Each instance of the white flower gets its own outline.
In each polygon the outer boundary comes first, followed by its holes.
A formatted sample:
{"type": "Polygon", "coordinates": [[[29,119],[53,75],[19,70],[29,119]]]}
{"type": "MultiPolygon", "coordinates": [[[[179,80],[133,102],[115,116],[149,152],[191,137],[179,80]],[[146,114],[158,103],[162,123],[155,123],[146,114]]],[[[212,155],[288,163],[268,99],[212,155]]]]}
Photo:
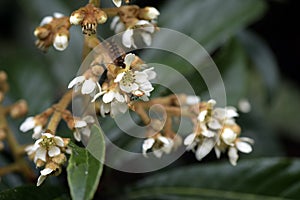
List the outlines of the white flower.
{"type": "Polygon", "coordinates": [[[19,131],[26,132],[34,128],[36,124],[35,119],[34,117],[28,117],[21,125],[19,129],[21,130],[19,131]]]}
{"type": "Polygon", "coordinates": [[[43,169],[40,173],[42,174],[38,177],[37,186],[40,186],[44,181],[47,177],[49,175],[53,172],[53,170],[49,168],[47,168],[43,169]]]}
{"type": "Polygon", "coordinates": [[[90,94],[91,96],[96,89],[98,89],[100,93],[101,91],[101,87],[98,82],[93,80],[92,78],[88,78],[88,80],[84,75],[76,77],[69,83],[68,87],[69,89],[75,86],[76,85],[75,91],[77,88],[78,90],[77,86],[78,88],[81,84],[81,93],[85,95],[86,94],[90,94]]]}
{"type": "Polygon", "coordinates": [[[250,153],[252,152],[252,148],[250,144],[254,144],[254,140],[250,138],[244,137],[240,137],[242,138],[238,138],[235,142],[235,145],[229,148],[228,153],[229,160],[232,165],[235,166],[236,166],[238,158],[239,158],[238,153],[238,151],[245,153],[250,153]]]}
{"type": "Polygon", "coordinates": [[[33,132],[32,138],[37,139],[41,137],[41,132],[42,134],[43,129],[42,125],[38,124],[35,119],[34,117],[28,117],[20,126],[20,131],[25,132],[29,131],[29,130],[33,129],[34,133],[33,132]]]}
{"type": "Polygon", "coordinates": [[[147,19],[152,20],[157,19],[157,18],[160,14],[160,13],[156,8],[152,7],[146,7],[143,9],[147,11],[144,13],[144,14],[147,19]]]}
{"type": "Polygon", "coordinates": [[[120,7],[122,3],[122,0],[112,0],[112,2],[116,5],[114,6],[120,7]]]}
{"type": "Polygon", "coordinates": [[[238,112],[237,114],[236,108],[232,107],[227,107],[225,108],[215,108],[213,111],[213,117],[219,120],[223,120],[230,119],[236,117],[238,117],[238,112]]]}
{"type": "Polygon", "coordinates": [[[153,154],[158,158],[161,158],[163,154],[164,153],[169,154],[171,151],[174,145],[174,143],[172,139],[160,135],[155,138],[149,138],[145,140],[142,146],[142,151],[144,156],[147,157],[147,151],[151,149],[153,150],[153,154]]]}
{"type": "Polygon", "coordinates": [[[67,35],[61,34],[56,34],[54,38],[53,46],[56,47],[54,48],[60,51],[62,51],[66,49],[68,45],[68,40],[69,40],[67,35]]]}
{"type": "Polygon", "coordinates": [[[28,147],[27,150],[28,154],[31,153],[35,152],[34,162],[37,163],[35,162],[39,159],[45,162],[46,162],[47,158],[47,154],[49,157],[53,157],[59,155],[61,152],[60,147],[64,147],[65,145],[63,140],[61,137],[55,136],[49,133],[42,133],[42,137],[35,142],[34,145],[28,147]]]}
{"type": "Polygon", "coordinates": [[[234,131],[228,128],[225,128],[222,133],[221,137],[224,142],[228,145],[232,146],[235,144],[233,144],[237,137],[237,134],[233,132],[234,131]]]}
{"type": "Polygon", "coordinates": [[[88,115],[79,120],[75,120],[75,126],[74,126],[77,130],[74,131],[74,137],[77,141],[81,141],[81,135],[85,136],[85,137],[89,138],[91,132],[90,127],[89,125],[94,123],[95,121],[93,117],[89,115],[88,115]]]}
{"type": "Polygon", "coordinates": [[[141,36],[144,43],[148,46],[150,46],[152,42],[152,35],[155,31],[155,26],[150,22],[146,20],[138,20],[134,26],[126,28],[126,26],[121,22],[119,17],[115,17],[112,22],[110,28],[116,32],[114,33],[121,33],[123,30],[124,32],[122,35],[122,43],[125,47],[130,48],[132,47],[137,48],[134,41],[134,34],[140,35],[141,36]]]}

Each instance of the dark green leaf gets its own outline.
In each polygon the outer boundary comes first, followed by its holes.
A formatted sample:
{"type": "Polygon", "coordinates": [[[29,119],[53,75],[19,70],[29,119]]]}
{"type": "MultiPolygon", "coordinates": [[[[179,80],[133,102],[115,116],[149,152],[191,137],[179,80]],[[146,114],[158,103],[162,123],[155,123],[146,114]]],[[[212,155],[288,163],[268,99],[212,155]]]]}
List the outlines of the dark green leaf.
{"type": "Polygon", "coordinates": [[[139,182],[131,188],[127,195],[129,199],[217,199],[241,199],[245,200],[250,199],[270,199],[274,200],[278,199],[299,199],[300,195],[300,159],[266,158],[240,161],[236,167],[231,166],[228,162],[221,164],[209,164],[205,165],[200,163],[194,166],[184,167],[168,172],[155,175],[139,182]]]}
{"type": "Polygon", "coordinates": [[[7,190],[0,192],[0,200],[21,200],[19,199],[26,200],[50,200],[61,197],[62,196],[64,192],[62,188],[63,187],[45,186],[38,187],[34,186],[21,186],[23,187],[19,187],[12,189],[7,190]]]}
{"type": "Polygon", "coordinates": [[[274,92],[274,90],[276,90],[278,86],[279,78],[278,66],[277,64],[274,56],[270,49],[264,41],[258,36],[253,33],[244,31],[239,34],[238,33],[238,37],[244,46],[244,47],[246,51],[249,55],[256,68],[263,78],[265,84],[270,92],[274,92]]]}
{"type": "Polygon", "coordinates": [[[103,167],[103,162],[99,162],[104,160],[105,150],[105,144],[102,132],[98,126],[92,126],[91,133],[90,144],[88,144],[87,148],[81,148],[73,144],[71,145],[72,149],[72,154],[67,168],[68,176],[68,181],[71,193],[72,199],[77,200],[81,200],[92,199],[96,190],[98,186],[103,167]]]}

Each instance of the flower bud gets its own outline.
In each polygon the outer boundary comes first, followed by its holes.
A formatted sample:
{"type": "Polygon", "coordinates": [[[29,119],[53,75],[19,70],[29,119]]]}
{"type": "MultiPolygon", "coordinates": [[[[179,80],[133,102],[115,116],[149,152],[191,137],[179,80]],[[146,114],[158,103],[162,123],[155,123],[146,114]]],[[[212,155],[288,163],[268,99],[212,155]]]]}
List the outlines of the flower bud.
{"type": "Polygon", "coordinates": [[[5,133],[4,129],[0,129],[0,140],[2,140],[6,137],[6,133],[5,133]]]}
{"type": "Polygon", "coordinates": [[[83,20],[85,16],[82,12],[78,11],[76,11],[72,13],[70,17],[70,23],[76,25],[82,24],[81,23],[83,20]]]}
{"type": "Polygon", "coordinates": [[[24,100],[20,100],[15,104],[14,104],[10,111],[10,116],[13,118],[18,118],[24,116],[28,111],[28,106],[26,101],[24,100]]]}
{"type": "Polygon", "coordinates": [[[160,14],[160,13],[156,8],[152,7],[146,7],[142,9],[140,9],[139,18],[147,20],[150,20],[157,19],[157,18],[160,14]]]}
{"type": "Polygon", "coordinates": [[[57,33],[55,36],[54,40],[53,45],[54,46],[56,50],[62,51],[66,49],[68,45],[68,35],[64,34],[57,33]]]}
{"type": "Polygon", "coordinates": [[[7,75],[4,71],[0,71],[0,82],[5,82],[7,79],[7,75]]]}
{"type": "Polygon", "coordinates": [[[102,24],[106,22],[107,20],[107,15],[104,11],[100,10],[99,11],[99,12],[95,14],[95,18],[96,16],[97,22],[98,24],[102,24]]]}

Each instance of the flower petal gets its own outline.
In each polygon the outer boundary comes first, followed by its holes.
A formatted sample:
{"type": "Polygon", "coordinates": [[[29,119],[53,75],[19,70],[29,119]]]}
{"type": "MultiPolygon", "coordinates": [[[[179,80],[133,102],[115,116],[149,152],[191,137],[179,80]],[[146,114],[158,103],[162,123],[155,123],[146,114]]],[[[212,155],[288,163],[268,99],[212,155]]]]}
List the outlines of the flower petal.
{"type": "Polygon", "coordinates": [[[245,142],[239,141],[237,141],[236,144],[236,148],[240,151],[244,153],[248,153],[252,152],[252,148],[251,145],[245,142]]]}
{"type": "Polygon", "coordinates": [[[199,145],[196,151],[195,156],[196,154],[196,159],[200,161],[202,159],[212,150],[215,144],[215,140],[213,139],[206,139],[208,138],[204,139],[201,145],[199,145]]]}
{"type": "Polygon", "coordinates": [[[58,136],[55,136],[54,139],[55,144],[60,147],[64,147],[65,146],[64,142],[62,138],[58,136]]]}
{"type": "Polygon", "coordinates": [[[210,119],[212,120],[208,122],[208,127],[214,130],[217,130],[222,128],[222,126],[217,119],[210,119]]]}
{"type": "MultiPolygon", "coordinates": [[[[131,66],[132,63],[135,59],[135,54],[130,53],[126,55],[124,59],[124,64],[127,66],[131,66]]],[[[132,31],[131,28],[130,30],[132,31]]]]}
{"type": "Polygon", "coordinates": [[[88,94],[92,93],[95,89],[96,88],[96,84],[91,78],[89,79],[84,81],[81,92],[83,94],[88,94]]]}
{"type": "Polygon", "coordinates": [[[194,105],[199,103],[200,101],[200,97],[191,95],[190,95],[186,97],[186,104],[189,105],[194,105]]]}
{"type": "Polygon", "coordinates": [[[125,72],[121,72],[123,73],[119,73],[115,79],[114,81],[115,83],[120,82],[125,74],[125,72]]]}
{"type": "Polygon", "coordinates": [[[203,122],[204,121],[208,111],[206,110],[204,110],[200,112],[198,116],[198,120],[201,122],[203,122]]]}
{"type": "Polygon", "coordinates": [[[193,133],[191,134],[190,134],[186,137],[184,141],[184,145],[186,145],[187,146],[192,144],[195,139],[196,135],[197,134],[193,133]]]}
{"type": "Polygon", "coordinates": [[[228,151],[228,155],[230,163],[234,166],[236,166],[238,158],[239,158],[237,151],[238,150],[234,147],[230,147],[228,151]]]}
{"type": "MultiPolygon", "coordinates": [[[[133,37],[132,39],[133,33],[133,29],[128,29],[123,33],[122,38],[122,43],[125,47],[130,48],[132,46],[134,46],[133,37]]],[[[124,62],[126,65],[126,66],[128,65],[124,62]]],[[[126,57],[125,58],[126,60],[126,57]]]]}
{"type": "Polygon", "coordinates": [[[53,46],[54,46],[56,50],[62,51],[66,49],[68,46],[68,36],[66,35],[56,34],[56,35],[53,42],[53,46]]]}
{"type": "Polygon", "coordinates": [[[80,142],[81,140],[81,136],[80,132],[76,130],[76,131],[73,132],[73,135],[76,141],[80,142]]]}
{"type": "Polygon", "coordinates": [[[83,120],[76,120],[75,123],[74,127],[77,128],[81,128],[87,126],[87,122],[83,120]]]}
{"type": "Polygon", "coordinates": [[[47,152],[45,148],[39,147],[36,151],[35,157],[35,161],[39,159],[45,162],[46,162],[46,154],[47,152]]]}
{"type": "Polygon", "coordinates": [[[155,142],[156,141],[152,138],[147,138],[149,139],[144,140],[142,147],[142,152],[145,157],[147,157],[147,153],[146,155],[147,150],[151,149],[155,142]]]}
{"type": "Polygon", "coordinates": [[[152,42],[152,38],[151,34],[150,34],[146,32],[141,32],[141,36],[143,40],[144,43],[148,46],[150,46],[152,42]]]}
{"type": "Polygon", "coordinates": [[[122,0],[112,0],[115,5],[115,6],[120,7],[122,3],[122,0]]]}
{"type": "Polygon", "coordinates": [[[108,92],[104,94],[102,99],[104,103],[109,103],[113,100],[115,96],[115,92],[111,91],[108,92]]]}
{"type": "Polygon", "coordinates": [[[35,122],[34,117],[27,117],[29,118],[25,118],[27,119],[21,124],[20,129],[22,132],[26,132],[34,128],[35,124],[35,122]]]}
{"type": "Polygon", "coordinates": [[[76,77],[69,83],[68,88],[69,89],[73,87],[75,85],[79,83],[81,83],[85,80],[85,76],[79,76],[77,77],[76,77]]]}
{"type": "Polygon", "coordinates": [[[37,187],[41,185],[47,177],[47,176],[40,175],[38,178],[36,186],[37,186],[37,187]]]}
{"type": "Polygon", "coordinates": [[[227,128],[226,127],[223,131],[221,136],[223,141],[228,145],[232,145],[235,140],[237,136],[238,135],[231,130],[232,129],[227,128]]]}
{"type": "Polygon", "coordinates": [[[115,16],[112,20],[111,25],[110,23],[110,28],[111,30],[115,30],[117,24],[120,20],[120,17],[119,16],[115,16]]]}
{"type": "Polygon", "coordinates": [[[41,172],[40,170],[41,175],[46,176],[52,173],[53,171],[53,170],[49,168],[47,168],[43,169],[41,172]]]}
{"type": "Polygon", "coordinates": [[[59,155],[61,153],[60,148],[59,148],[56,146],[51,146],[50,148],[49,146],[48,154],[51,158],[52,157],[59,155]]]}
{"type": "Polygon", "coordinates": [[[49,24],[53,19],[53,17],[51,16],[48,16],[44,17],[40,23],[40,26],[42,26],[46,24],[49,24]]]}

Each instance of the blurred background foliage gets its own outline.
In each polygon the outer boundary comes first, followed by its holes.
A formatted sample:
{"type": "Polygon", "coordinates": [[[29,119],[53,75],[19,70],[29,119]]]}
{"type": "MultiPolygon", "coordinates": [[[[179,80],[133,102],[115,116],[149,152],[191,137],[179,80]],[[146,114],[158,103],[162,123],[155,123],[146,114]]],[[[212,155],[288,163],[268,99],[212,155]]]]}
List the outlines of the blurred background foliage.
{"type": "MultiPolygon", "coordinates": [[[[238,199],[267,198],[259,195],[282,196],[298,199],[300,195],[300,162],[297,158],[300,154],[300,105],[300,97],[298,71],[300,64],[298,57],[300,43],[298,26],[299,12],[298,13],[299,1],[295,0],[270,1],[256,0],[200,0],[196,1],[164,0],[131,1],[141,6],[156,6],[160,11],[159,26],[176,30],[186,34],[199,42],[211,54],[221,73],[226,87],[228,105],[236,105],[241,98],[248,98],[253,108],[250,113],[241,115],[238,121],[241,125],[244,135],[255,139],[254,151],[249,155],[241,155],[241,160],[236,169],[230,166],[225,155],[219,162],[212,153],[199,164],[192,153],[187,152],[177,161],[160,172],[144,174],[127,174],[104,167],[104,173],[96,196],[109,199],[120,194],[124,190],[130,199],[203,199],[207,198],[224,199],[238,199]],[[140,181],[135,186],[127,188],[136,180],[140,181]]],[[[86,1],[43,0],[6,0],[0,2],[0,21],[2,26],[0,34],[0,69],[7,71],[11,88],[4,103],[8,104],[22,98],[29,102],[29,115],[39,113],[58,100],[65,91],[68,83],[76,74],[81,62],[82,35],[79,27],[72,27],[70,45],[64,52],[58,52],[51,48],[45,55],[34,46],[33,31],[43,17],[57,11],[68,15],[74,10],[85,5],[86,1]]],[[[172,66],[187,77],[195,87],[198,95],[205,96],[205,87],[200,77],[194,74],[192,68],[184,67],[184,61],[159,52],[143,55],[148,59],[172,66]]],[[[141,141],[123,135],[108,118],[102,122],[104,131],[108,133],[113,141],[132,151],[139,151],[141,141]]],[[[9,175],[1,178],[0,190],[8,189],[24,184],[24,180],[19,175],[9,175]]],[[[18,132],[18,127],[21,121],[9,121],[21,144],[31,143],[31,135],[18,132]]],[[[59,178],[52,178],[39,190],[45,193],[47,185],[55,184],[67,185],[64,172],[59,178]]],[[[98,33],[103,39],[112,35],[108,23],[99,27],[98,33]]],[[[0,167],[11,162],[8,152],[0,155],[0,167]]],[[[103,7],[113,7],[111,0],[102,0],[103,7]]],[[[177,41],[179,47],[194,52],[177,41]]],[[[25,191],[36,191],[35,187],[29,188],[25,191]]],[[[63,190],[57,190],[60,196],[63,190]]],[[[165,94],[161,89],[158,94],[165,94]]],[[[0,195],[0,200],[6,197],[0,195]]],[[[65,131],[63,126],[61,132],[65,131]]]]}

